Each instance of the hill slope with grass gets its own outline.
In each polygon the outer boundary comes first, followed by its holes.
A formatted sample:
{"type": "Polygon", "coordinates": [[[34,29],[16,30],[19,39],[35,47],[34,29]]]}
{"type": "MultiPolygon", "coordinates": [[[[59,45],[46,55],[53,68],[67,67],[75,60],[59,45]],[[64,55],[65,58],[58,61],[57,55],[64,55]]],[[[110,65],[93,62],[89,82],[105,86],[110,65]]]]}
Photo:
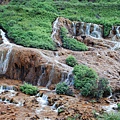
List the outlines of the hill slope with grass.
{"type": "Polygon", "coordinates": [[[32,47],[51,50],[56,50],[56,46],[51,37],[52,29],[52,24],[55,19],[59,16],[61,16],[67,18],[71,20],[78,21],[90,22],[104,25],[104,36],[108,35],[112,25],[120,25],[120,1],[112,0],[91,0],[95,2],[87,2],[87,0],[54,0],[56,1],[50,0],[28,0],[26,1],[22,0],[16,1],[18,0],[12,0],[6,5],[1,5],[0,8],[0,26],[6,30],[7,32],[8,37],[12,39],[16,44],[19,44],[28,47],[32,47]]]}

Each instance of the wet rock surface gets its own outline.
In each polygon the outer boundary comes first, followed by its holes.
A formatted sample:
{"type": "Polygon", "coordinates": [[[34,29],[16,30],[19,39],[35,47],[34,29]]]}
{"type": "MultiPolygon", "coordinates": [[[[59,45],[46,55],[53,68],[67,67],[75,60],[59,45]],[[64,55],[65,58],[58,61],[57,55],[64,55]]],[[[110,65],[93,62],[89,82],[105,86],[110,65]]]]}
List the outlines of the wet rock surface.
{"type": "MultiPolygon", "coordinates": [[[[88,36],[87,35],[83,40],[83,36],[74,36],[81,31],[77,32],[74,26],[78,27],[77,26],[76,22],[72,22],[67,19],[61,18],[57,24],[58,18],[52,27],[58,27],[62,26],[67,28],[69,33],[69,37],[73,37],[79,41],[84,42],[88,46],[89,50],[84,52],[80,51],[73,51],[65,49],[59,47],[57,51],[51,51],[32,48],[27,48],[10,43],[5,37],[4,31],[1,38],[3,42],[0,46],[0,85],[5,86],[14,86],[15,90],[12,95],[10,90],[0,93],[0,119],[2,120],[6,119],[17,120],[40,120],[50,119],[53,120],[62,120],[68,117],[74,117],[76,114],[79,120],[81,118],[84,120],[95,120],[93,112],[95,111],[99,113],[106,109],[110,109],[111,106],[109,106],[112,102],[119,102],[119,94],[115,94],[115,95],[109,98],[101,99],[97,102],[95,99],[85,98],[80,95],[76,90],[74,93],[74,97],[62,95],[56,95],[54,90],[56,84],[62,81],[69,80],[68,75],[72,72],[73,68],[65,64],[66,59],[69,55],[73,55],[77,60],[79,64],[83,64],[88,66],[94,69],[98,73],[99,77],[103,77],[108,79],[112,88],[113,92],[120,91],[120,45],[119,41],[112,41],[111,39],[95,38],[88,36]],[[36,85],[40,88],[39,92],[40,96],[32,96],[26,95],[20,92],[19,87],[24,81],[36,85]],[[43,88],[39,87],[42,86],[52,89],[50,90],[43,88]],[[103,106],[107,106],[109,107],[101,107],[103,106]]],[[[56,43],[62,45],[61,40],[59,34],[59,29],[55,29],[53,32],[52,37],[56,43]]],[[[84,22],[84,30],[88,27],[84,22]]],[[[89,32],[93,31],[93,24],[89,32]]],[[[116,35],[115,31],[112,37],[116,35]]],[[[118,30],[119,30],[119,27],[114,28],[118,30]]],[[[102,30],[102,26],[98,26],[101,28],[102,30]]]]}
{"type": "MultiPolygon", "coordinates": [[[[53,91],[48,91],[46,88],[40,87],[39,88],[42,93],[42,89],[44,91],[44,95],[43,97],[35,96],[30,96],[22,93],[18,90],[18,94],[14,96],[9,96],[9,95],[5,93],[0,94],[0,96],[6,98],[4,99],[10,98],[14,100],[10,103],[9,103],[2,101],[0,103],[0,119],[2,120],[6,119],[17,120],[26,120],[24,119],[30,120],[34,119],[35,120],[43,120],[47,119],[54,120],[64,120],[68,117],[72,117],[76,115],[79,115],[79,118],[86,119],[84,120],[89,120],[94,119],[94,116],[93,111],[101,112],[102,110],[102,105],[106,104],[106,103],[105,99],[100,100],[98,104],[96,101],[88,98],[85,98],[77,94],[76,95],[78,96],[74,97],[62,95],[58,95],[53,91]],[[20,102],[23,104],[21,105],[16,105],[15,103],[20,102]],[[48,96],[47,99],[47,103],[45,99],[45,97],[48,96]]],[[[21,85],[21,81],[15,80],[4,79],[0,79],[0,85],[4,85],[11,86],[9,85],[16,86],[17,88],[21,85]]]]}

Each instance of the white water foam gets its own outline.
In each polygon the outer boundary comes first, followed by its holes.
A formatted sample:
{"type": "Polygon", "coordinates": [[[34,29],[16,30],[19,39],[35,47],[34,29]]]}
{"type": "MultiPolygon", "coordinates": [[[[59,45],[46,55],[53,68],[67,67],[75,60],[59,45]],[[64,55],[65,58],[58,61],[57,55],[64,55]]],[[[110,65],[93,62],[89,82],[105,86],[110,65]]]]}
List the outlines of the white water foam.
{"type": "Polygon", "coordinates": [[[58,45],[59,46],[61,46],[59,41],[56,39],[56,35],[59,29],[60,29],[59,26],[59,17],[54,21],[53,25],[53,29],[51,37],[58,45]]]}

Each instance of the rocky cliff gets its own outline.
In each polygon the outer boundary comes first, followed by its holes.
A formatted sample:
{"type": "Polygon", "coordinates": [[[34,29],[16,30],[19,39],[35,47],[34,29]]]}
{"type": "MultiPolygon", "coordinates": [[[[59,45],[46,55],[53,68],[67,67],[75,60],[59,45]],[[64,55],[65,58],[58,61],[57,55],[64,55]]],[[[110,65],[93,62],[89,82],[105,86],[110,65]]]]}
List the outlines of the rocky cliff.
{"type": "MultiPolygon", "coordinates": [[[[53,32],[51,37],[55,40],[55,42],[61,45],[62,45],[62,43],[60,35],[60,27],[65,27],[68,31],[68,37],[73,37],[78,40],[78,41],[83,42],[89,47],[89,50],[84,52],[78,52],[60,48],[59,47],[57,51],[51,51],[32,48],[27,48],[10,43],[6,40],[5,35],[1,30],[1,36],[3,40],[3,44],[0,45],[0,57],[1,55],[0,62],[0,72],[1,76],[4,76],[11,79],[16,79],[28,82],[33,84],[36,85],[49,87],[61,81],[67,81],[69,85],[72,81],[69,75],[73,76],[72,75],[72,72],[73,68],[65,64],[65,60],[68,56],[69,55],[74,55],[76,58],[79,64],[84,64],[96,70],[99,76],[102,77],[108,78],[113,89],[115,90],[115,89],[119,90],[120,88],[119,86],[120,82],[120,52],[119,47],[120,49],[120,45],[119,41],[113,41],[110,39],[103,39],[102,34],[102,28],[104,28],[100,25],[93,24],[89,24],[89,30],[88,28],[88,24],[86,23],[72,22],[70,20],[63,18],[57,18],[53,24],[53,32]],[[85,38],[83,41],[82,34],[79,32],[82,31],[85,36],[85,38]],[[82,29],[80,25],[81,25],[82,23],[82,29]],[[92,36],[92,35],[96,35],[97,36],[92,36]]],[[[114,36],[119,36],[119,27],[117,27],[113,30],[117,29],[117,33],[114,32],[114,36]]]]}

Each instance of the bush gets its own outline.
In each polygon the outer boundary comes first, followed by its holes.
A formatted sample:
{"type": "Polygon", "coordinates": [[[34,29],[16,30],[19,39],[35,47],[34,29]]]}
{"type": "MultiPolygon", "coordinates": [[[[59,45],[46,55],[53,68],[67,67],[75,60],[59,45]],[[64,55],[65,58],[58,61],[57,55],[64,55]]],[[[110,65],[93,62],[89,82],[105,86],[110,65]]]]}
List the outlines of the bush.
{"type": "Polygon", "coordinates": [[[96,80],[98,77],[96,72],[92,69],[84,65],[76,65],[74,68],[73,72],[74,76],[74,87],[78,89],[82,88],[85,84],[91,81],[95,81],[96,83],[96,80]]]}
{"type": "Polygon", "coordinates": [[[74,67],[77,63],[77,61],[75,57],[71,55],[72,56],[68,56],[66,60],[66,64],[72,67],[74,67]]]}
{"type": "Polygon", "coordinates": [[[36,95],[38,92],[38,88],[37,87],[27,83],[24,83],[24,84],[20,86],[20,90],[24,93],[30,95],[36,95]]]}
{"type": "Polygon", "coordinates": [[[68,95],[72,96],[73,94],[72,90],[69,88],[67,84],[63,82],[64,83],[58,83],[56,86],[56,93],[59,94],[68,95]]]}
{"type": "Polygon", "coordinates": [[[86,96],[96,97],[98,99],[102,97],[106,97],[106,96],[110,95],[111,89],[108,85],[109,83],[107,79],[103,78],[98,79],[97,73],[92,69],[84,65],[76,65],[74,68],[73,72],[74,76],[74,86],[75,88],[80,90],[81,91],[81,95],[86,96]]]}
{"type": "Polygon", "coordinates": [[[103,118],[98,118],[98,120],[120,120],[120,112],[115,112],[117,113],[107,113],[109,114],[105,113],[103,116],[103,118]]]}
{"type": "Polygon", "coordinates": [[[77,40],[66,36],[67,34],[67,29],[62,27],[61,30],[62,46],[67,49],[69,49],[75,51],[84,51],[88,50],[88,48],[85,44],[78,41],[77,40]]]}
{"type": "Polygon", "coordinates": [[[111,88],[107,85],[109,84],[108,80],[104,78],[101,78],[97,81],[91,81],[85,84],[81,89],[81,94],[84,96],[89,96],[96,97],[98,100],[100,98],[109,96],[111,92],[111,88]]]}

